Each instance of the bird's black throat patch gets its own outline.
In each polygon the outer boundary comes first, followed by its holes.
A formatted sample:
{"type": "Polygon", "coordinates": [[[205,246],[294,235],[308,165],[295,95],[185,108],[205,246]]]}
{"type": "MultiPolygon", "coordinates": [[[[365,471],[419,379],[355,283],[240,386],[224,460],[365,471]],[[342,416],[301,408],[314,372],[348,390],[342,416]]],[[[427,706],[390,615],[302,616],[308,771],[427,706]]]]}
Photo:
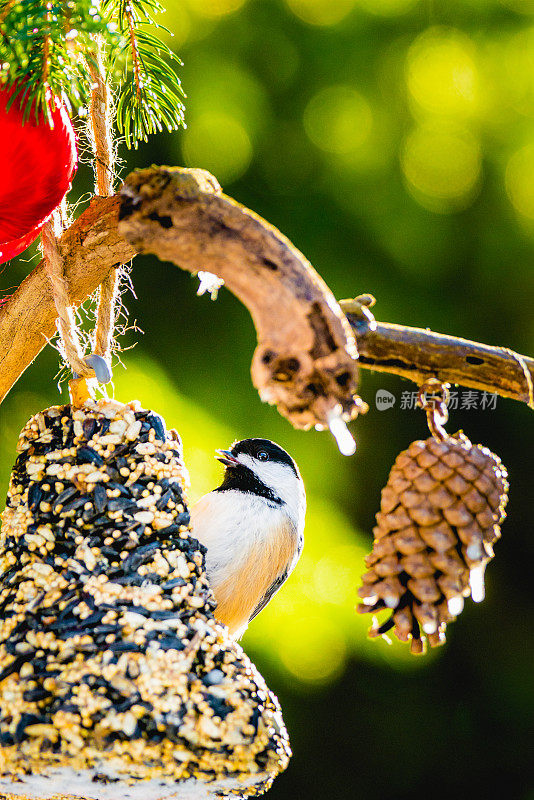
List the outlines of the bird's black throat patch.
{"type": "Polygon", "coordinates": [[[265,484],[263,483],[253,471],[244,465],[227,467],[223,482],[215,491],[219,492],[224,491],[236,490],[265,498],[275,505],[282,505],[283,501],[265,484]]]}

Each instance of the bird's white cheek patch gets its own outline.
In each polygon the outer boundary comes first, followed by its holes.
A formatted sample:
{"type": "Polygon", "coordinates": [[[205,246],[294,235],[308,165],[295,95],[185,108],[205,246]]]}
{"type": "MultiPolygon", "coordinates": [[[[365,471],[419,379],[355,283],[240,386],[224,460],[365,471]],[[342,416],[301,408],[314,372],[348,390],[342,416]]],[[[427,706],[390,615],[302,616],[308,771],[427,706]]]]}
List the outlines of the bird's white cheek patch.
{"type": "Polygon", "coordinates": [[[302,482],[295,474],[290,466],[272,461],[262,462],[252,458],[247,454],[239,453],[238,460],[245,466],[252,470],[261,482],[269,488],[281,501],[287,505],[289,514],[296,522],[299,512],[299,504],[304,491],[302,482]]]}

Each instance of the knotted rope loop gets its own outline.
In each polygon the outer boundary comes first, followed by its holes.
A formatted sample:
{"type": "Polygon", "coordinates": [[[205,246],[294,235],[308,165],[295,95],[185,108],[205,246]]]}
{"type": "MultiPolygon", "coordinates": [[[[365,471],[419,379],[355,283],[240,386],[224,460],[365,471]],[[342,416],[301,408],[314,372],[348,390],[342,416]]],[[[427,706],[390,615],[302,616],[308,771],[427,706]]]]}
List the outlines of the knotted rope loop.
{"type": "Polygon", "coordinates": [[[53,297],[58,315],[57,324],[61,345],[65,357],[72,369],[78,376],[88,379],[95,377],[95,371],[84,360],[84,354],[81,345],[74,314],[70,301],[68,288],[64,273],[63,259],[59,250],[58,241],[62,228],[60,213],[56,209],[45,225],[41,233],[41,246],[44,258],[45,268],[51,283],[53,297]]]}

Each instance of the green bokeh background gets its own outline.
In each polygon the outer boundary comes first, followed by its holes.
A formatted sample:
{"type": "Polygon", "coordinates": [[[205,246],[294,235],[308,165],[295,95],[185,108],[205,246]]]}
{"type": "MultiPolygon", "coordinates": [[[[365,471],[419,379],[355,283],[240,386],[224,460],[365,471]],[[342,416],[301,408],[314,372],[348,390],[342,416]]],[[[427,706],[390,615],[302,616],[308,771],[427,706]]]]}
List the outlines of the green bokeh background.
{"type": "MultiPolygon", "coordinates": [[[[372,291],[377,319],[426,327],[534,354],[534,2],[527,0],[169,0],[164,22],[175,34],[170,43],[185,62],[180,72],[187,96],[187,131],[158,135],[132,153],[122,151],[124,176],[132,167],[161,163],[205,167],[217,175],[225,191],[279,227],[309,258],[339,298],[372,291]]],[[[248,376],[256,336],[247,311],[224,289],[216,303],[196,295],[196,280],[151,258],[138,257],[132,274],[137,296],[123,296],[130,317],[145,333],[125,335],[124,344],[138,342],[115,371],[116,397],[136,398],[160,412],[182,434],[193,500],[216,485],[221,473],[212,451],[244,436],[267,436],[287,448],[299,462],[307,487],[309,503],[304,554],[289,583],[249,629],[242,642],[281,700],[295,755],[286,773],[275,782],[270,798],[394,800],[417,796],[495,797],[504,779],[507,799],[534,800],[532,582],[534,547],[532,527],[534,423],[527,407],[500,398],[495,409],[459,409],[451,414],[450,430],[462,427],[471,438],[496,450],[510,470],[509,516],[487,573],[487,599],[476,607],[470,600],[458,621],[447,629],[447,646],[422,658],[411,657],[402,645],[366,640],[367,621],[353,612],[380,492],[394,458],[412,439],[427,436],[423,413],[401,408],[402,393],[416,388],[400,379],[363,372],[361,391],[371,410],[353,426],[359,449],[352,460],[340,456],[328,434],[296,432],[270,407],[261,404],[248,376]],[[397,397],[394,408],[377,411],[375,392],[385,388],[397,397]]],[[[49,346],[18,383],[0,409],[0,482],[5,493],[18,432],[30,414],[57,401],[57,353],[49,346]]],[[[7,293],[31,269],[27,254],[0,274],[0,288],[7,293]]],[[[90,191],[90,168],[81,166],[73,195],[90,191]]]]}

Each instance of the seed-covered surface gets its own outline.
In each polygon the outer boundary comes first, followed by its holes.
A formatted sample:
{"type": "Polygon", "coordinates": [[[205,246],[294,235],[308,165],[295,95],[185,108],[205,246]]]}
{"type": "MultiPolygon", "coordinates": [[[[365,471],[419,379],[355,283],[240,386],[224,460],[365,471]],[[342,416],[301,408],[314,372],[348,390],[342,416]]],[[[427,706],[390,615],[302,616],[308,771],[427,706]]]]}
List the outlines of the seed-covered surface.
{"type": "Polygon", "coordinates": [[[376,516],[377,524],[373,531],[375,539],[372,553],[366,559],[367,572],[363,577],[359,595],[363,601],[358,610],[362,613],[393,609],[391,617],[381,624],[376,620],[369,632],[371,636],[385,635],[391,629],[401,641],[410,641],[412,653],[423,653],[426,633],[430,646],[444,644],[446,624],[456,618],[463,608],[464,598],[470,595],[477,601],[484,599],[484,568],[493,555],[493,544],[500,535],[500,523],[504,520],[508,486],[506,470],[499,458],[482,446],[473,444],[461,433],[442,441],[431,438],[414,442],[397,457],[381,496],[381,509],[376,516]]]}
{"type": "Polygon", "coordinates": [[[0,534],[0,789],[6,796],[115,798],[148,800],[166,797],[211,797],[260,794],[287,764],[290,750],[278,703],[251,662],[212,615],[214,603],[204,569],[204,547],[190,535],[188,513],[183,493],[185,473],[178,434],[166,433],[162,418],[134,403],[123,405],[113,401],[89,401],[84,408],[54,407],[33,417],[21,433],[0,534]]]}

